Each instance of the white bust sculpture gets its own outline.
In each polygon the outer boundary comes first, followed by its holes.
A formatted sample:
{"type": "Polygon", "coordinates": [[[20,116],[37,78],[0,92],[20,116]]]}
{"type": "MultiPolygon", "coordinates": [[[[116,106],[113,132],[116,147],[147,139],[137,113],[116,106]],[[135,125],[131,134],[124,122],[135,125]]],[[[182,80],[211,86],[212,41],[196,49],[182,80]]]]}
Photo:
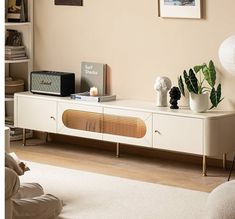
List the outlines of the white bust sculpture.
{"type": "Polygon", "coordinates": [[[157,96],[157,104],[155,105],[159,106],[164,107],[168,105],[167,102],[167,93],[170,89],[172,85],[171,81],[168,77],[162,76],[164,77],[157,77],[155,81],[154,88],[155,92],[156,90],[157,96]]]}

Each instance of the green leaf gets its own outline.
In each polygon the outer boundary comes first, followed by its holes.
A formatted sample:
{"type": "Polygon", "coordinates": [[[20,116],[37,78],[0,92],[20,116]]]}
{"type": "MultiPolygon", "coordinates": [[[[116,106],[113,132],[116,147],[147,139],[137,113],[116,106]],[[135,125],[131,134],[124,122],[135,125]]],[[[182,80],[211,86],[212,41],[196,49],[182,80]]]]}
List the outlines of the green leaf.
{"type": "Polygon", "coordinates": [[[221,85],[220,83],[217,87],[217,90],[213,87],[211,91],[210,98],[212,105],[213,106],[209,109],[211,109],[218,106],[218,105],[224,98],[221,99],[221,85]]]}
{"type": "Polygon", "coordinates": [[[212,88],[214,87],[216,79],[216,72],[214,64],[212,60],[210,60],[209,65],[209,67],[205,64],[202,69],[203,74],[206,80],[211,87],[212,88]]]}
{"type": "Polygon", "coordinates": [[[185,96],[184,85],[182,77],[180,76],[178,79],[178,84],[180,91],[181,92],[183,96],[185,96]]]}
{"type": "Polygon", "coordinates": [[[198,81],[195,74],[191,68],[189,71],[189,74],[186,74],[188,73],[184,70],[183,74],[184,76],[185,82],[190,93],[191,92],[198,94],[198,81]]]}
{"type": "Polygon", "coordinates": [[[198,73],[203,67],[203,65],[196,65],[198,66],[194,66],[193,68],[196,73],[198,73]]]}

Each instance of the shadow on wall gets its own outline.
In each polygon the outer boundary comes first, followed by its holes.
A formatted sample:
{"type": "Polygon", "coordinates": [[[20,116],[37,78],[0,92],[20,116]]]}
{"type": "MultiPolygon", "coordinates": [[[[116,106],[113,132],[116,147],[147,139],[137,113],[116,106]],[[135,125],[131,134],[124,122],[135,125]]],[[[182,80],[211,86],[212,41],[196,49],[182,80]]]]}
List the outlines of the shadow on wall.
{"type": "Polygon", "coordinates": [[[232,109],[235,110],[235,100],[233,100],[229,99],[228,101],[231,106],[232,109]]]}
{"type": "Polygon", "coordinates": [[[107,70],[106,79],[106,94],[110,95],[111,93],[111,68],[108,64],[107,66],[107,70]]]}

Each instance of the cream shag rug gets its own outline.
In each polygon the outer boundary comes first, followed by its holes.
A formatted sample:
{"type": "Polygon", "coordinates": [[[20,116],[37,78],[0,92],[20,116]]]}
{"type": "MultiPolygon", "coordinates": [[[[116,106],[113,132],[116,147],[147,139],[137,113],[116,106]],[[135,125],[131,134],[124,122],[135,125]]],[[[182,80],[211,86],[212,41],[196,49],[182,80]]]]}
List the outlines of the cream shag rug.
{"type": "Polygon", "coordinates": [[[209,193],[190,190],[174,187],[144,182],[115,177],[87,172],[31,162],[25,161],[31,170],[27,172],[20,178],[22,182],[37,182],[42,185],[46,193],[50,193],[62,199],[65,204],[62,212],[59,217],[61,219],[199,219],[203,218],[205,205],[209,193]]]}

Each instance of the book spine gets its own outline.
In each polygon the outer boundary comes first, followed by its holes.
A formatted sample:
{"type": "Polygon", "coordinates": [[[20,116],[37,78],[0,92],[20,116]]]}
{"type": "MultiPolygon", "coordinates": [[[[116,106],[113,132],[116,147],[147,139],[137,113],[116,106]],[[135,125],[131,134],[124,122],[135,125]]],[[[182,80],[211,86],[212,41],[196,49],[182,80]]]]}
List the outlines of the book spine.
{"type": "Polygon", "coordinates": [[[72,94],[70,95],[71,99],[81,100],[88,101],[99,102],[100,97],[99,99],[99,97],[91,96],[85,96],[76,94],[72,94]]]}
{"type": "Polygon", "coordinates": [[[105,95],[107,92],[107,64],[103,64],[103,94],[101,95],[105,95]]]}

